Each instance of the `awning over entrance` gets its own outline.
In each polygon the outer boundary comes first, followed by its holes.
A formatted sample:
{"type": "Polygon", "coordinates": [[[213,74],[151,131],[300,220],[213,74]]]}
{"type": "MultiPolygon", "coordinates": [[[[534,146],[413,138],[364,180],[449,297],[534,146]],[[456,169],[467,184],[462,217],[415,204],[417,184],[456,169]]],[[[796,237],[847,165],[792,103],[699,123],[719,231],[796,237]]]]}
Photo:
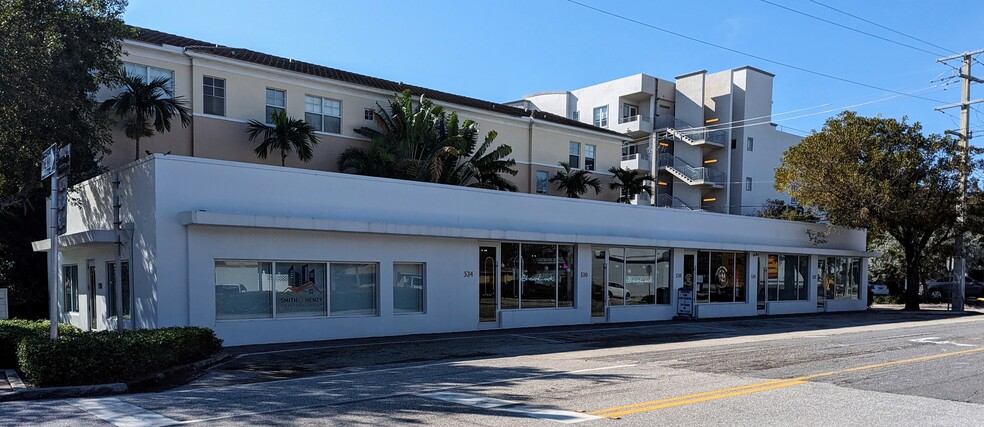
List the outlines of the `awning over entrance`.
{"type": "MultiPolygon", "coordinates": [[[[64,249],[106,244],[113,244],[116,240],[115,234],[113,230],[90,230],[88,231],[64,235],[59,237],[59,246],[64,249]]],[[[51,247],[51,239],[38,240],[32,243],[32,247],[35,252],[49,252],[51,247]]]]}

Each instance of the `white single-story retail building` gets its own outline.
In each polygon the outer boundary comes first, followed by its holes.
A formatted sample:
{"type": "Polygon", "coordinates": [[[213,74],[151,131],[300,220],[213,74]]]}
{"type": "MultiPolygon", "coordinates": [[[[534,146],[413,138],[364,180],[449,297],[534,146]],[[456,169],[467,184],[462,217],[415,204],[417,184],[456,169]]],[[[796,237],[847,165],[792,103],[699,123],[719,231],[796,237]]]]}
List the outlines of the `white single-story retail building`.
{"type": "MultiPolygon", "coordinates": [[[[199,158],[155,154],[118,169],[123,248],[123,316],[127,327],[202,326],[212,328],[230,345],[524,327],[670,319],[678,313],[678,290],[691,289],[694,316],[702,318],[855,310],[866,308],[866,235],[865,231],[770,219],[468,188],[199,158]]],[[[68,232],[59,239],[64,288],[60,298],[64,320],[84,329],[113,328],[117,318],[113,305],[113,265],[116,237],[113,228],[113,174],[105,174],[75,186],[68,214],[68,232]]],[[[35,250],[51,252],[49,240],[35,242],[35,250]]]]}

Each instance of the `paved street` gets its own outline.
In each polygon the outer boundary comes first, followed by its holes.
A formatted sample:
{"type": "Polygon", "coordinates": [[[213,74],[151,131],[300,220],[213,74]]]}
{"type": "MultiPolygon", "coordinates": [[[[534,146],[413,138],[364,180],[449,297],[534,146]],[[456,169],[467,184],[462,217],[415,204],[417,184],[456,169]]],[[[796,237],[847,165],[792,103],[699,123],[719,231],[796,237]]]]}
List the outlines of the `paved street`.
{"type": "Polygon", "coordinates": [[[269,346],[233,349],[237,357],[189,385],[166,392],[86,399],[1,403],[1,425],[166,425],[185,422],[200,425],[382,425],[405,424],[454,425],[555,425],[560,422],[588,425],[966,425],[979,423],[984,414],[984,315],[953,317],[943,314],[911,314],[876,310],[869,313],[576,327],[269,346]]]}

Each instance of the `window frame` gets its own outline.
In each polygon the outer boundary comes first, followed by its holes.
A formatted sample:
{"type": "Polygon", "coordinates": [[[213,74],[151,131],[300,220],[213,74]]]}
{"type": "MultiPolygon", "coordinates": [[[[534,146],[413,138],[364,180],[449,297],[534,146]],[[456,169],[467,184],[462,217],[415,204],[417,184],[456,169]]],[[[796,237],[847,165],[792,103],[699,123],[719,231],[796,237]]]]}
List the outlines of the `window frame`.
{"type": "Polygon", "coordinates": [[[364,118],[366,121],[370,121],[374,122],[375,120],[375,110],[371,108],[365,108],[364,111],[364,118]]]}
{"type": "Polygon", "coordinates": [[[569,166],[573,169],[580,169],[581,147],[582,143],[574,141],[569,141],[569,155],[568,162],[569,166]],[[576,153],[573,152],[576,151],[576,153]]]}
{"type": "Polygon", "coordinates": [[[266,114],[272,109],[286,111],[287,99],[287,91],[284,89],[280,89],[272,87],[265,87],[265,98],[264,102],[265,104],[264,113],[266,116],[264,122],[268,124],[272,124],[272,113],[266,114]],[[271,92],[278,92],[282,94],[282,99],[283,105],[279,106],[272,104],[268,102],[270,98],[269,98],[268,94],[271,92]]]}
{"type": "Polygon", "coordinates": [[[202,113],[210,115],[224,117],[226,116],[227,109],[226,96],[227,90],[226,79],[208,75],[203,75],[202,85],[203,95],[203,106],[202,113]],[[210,97],[221,99],[221,113],[209,112],[207,110],[210,103],[208,101],[210,97]],[[221,80],[222,84],[221,88],[223,95],[215,95],[215,90],[219,88],[213,83],[221,80]],[[206,88],[211,88],[213,93],[211,95],[206,93],[206,88]],[[206,79],[212,79],[213,85],[206,84],[206,79]]]}
{"type": "Polygon", "coordinates": [[[631,117],[638,116],[639,114],[639,106],[637,105],[631,104],[627,102],[623,102],[622,107],[622,112],[621,119],[627,119],[631,117]],[[626,114],[633,111],[634,109],[634,114],[626,114]]]}
{"type": "Polygon", "coordinates": [[[150,71],[153,70],[163,71],[171,75],[168,80],[168,89],[171,93],[173,95],[175,91],[175,74],[174,70],[149,65],[141,64],[133,62],[123,61],[124,70],[130,75],[135,75],[130,73],[132,68],[140,67],[143,68],[143,74],[138,76],[146,83],[150,83],[150,71]]]}
{"type": "Polygon", "coordinates": [[[594,171],[595,167],[597,152],[597,145],[593,144],[584,144],[584,170],[594,171]]]}
{"type": "Polygon", "coordinates": [[[549,179],[550,175],[548,171],[542,170],[537,170],[535,178],[535,190],[537,194],[549,194],[549,179]],[[546,179],[540,180],[541,174],[546,179]],[[541,183],[543,184],[541,192],[541,183]]]}
{"type": "Polygon", "coordinates": [[[63,297],[62,314],[68,314],[72,313],[79,314],[79,296],[79,268],[77,264],[66,264],[62,266],[62,291],[61,293],[63,297]],[[74,272],[71,284],[67,287],[64,285],[68,275],[66,270],[74,268],[74,272]]]}
{"type": "Polygon", "coordinates": [[[602,105],[604,106],[595,107],[593,110],[593,122],[594,126],[598,127],[607,128],[609,121],[609,116],[608,105],[602,105]]]}
{"type": "Polygon", "coordinates": [[[315,132],[334,135],[342,135],[342,123],[343,101],[338,99],[315,95],[305,94],[305,121],[307,121],[315,128],[315,132]],[[338,131],[336,132],[326,130],[326,122],[327,118],[338,119],[338,131]],[[311,98],[320,100],[319,107],[319,112],[308,111],[308,98],[311,98]],[[325,112],[326,108],[335,108],[333,107],[326,107],[326,102],[337,102],[338,115],[336,116],[325,112]],[[307,114],[317,115],[320,116],[320,123],[315,124],[307,120],[307,114]]]}
{"type": "Polygon", "coordinates": [[[746,137],[746,150],[750,152],[754,151],[753,150],[754,137],[746,137]]]}
{"type": "Polygon", "coordinates": [[[426,262],[418,261],[395,261],[392,263],[393,273],[393,315],[400,315],[427,314],[427,269],[426,262]],[[420,309],[417,311],[402,311],[396,307],[397,301],[396,295],[398,279],[397,274],[397,265],[412,265],[420,267],[420,274],[421,286],[419,299],[420,309]]]}
{"type": "Polygon", "coordinates": [[[753,182],[751,177],[746,177],[745,182],[745,191],[752,191],[752,188],[753,182]]]}

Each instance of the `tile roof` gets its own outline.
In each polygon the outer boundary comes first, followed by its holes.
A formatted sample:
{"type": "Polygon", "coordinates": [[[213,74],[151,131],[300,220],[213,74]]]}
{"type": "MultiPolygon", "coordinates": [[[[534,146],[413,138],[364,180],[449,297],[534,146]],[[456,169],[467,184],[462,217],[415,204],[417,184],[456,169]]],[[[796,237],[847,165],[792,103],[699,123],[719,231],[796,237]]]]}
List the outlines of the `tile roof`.
{"type": "Polygon", "coordinates": [[[541,111],[533,111],[421,87],[359,74],[328,67],[271,55],[242,48],[229,47],[139,27],[131,26],[135,33],[131,40],[151,44],[175,46],[198,52],[314,76],[399,93],[408,89],[416,96],[422,95],[434,101],[489,111],[516,117],[533,117],[534,119],[604,133],[629,139],[626,135],[561,116],[541,111]]]}

